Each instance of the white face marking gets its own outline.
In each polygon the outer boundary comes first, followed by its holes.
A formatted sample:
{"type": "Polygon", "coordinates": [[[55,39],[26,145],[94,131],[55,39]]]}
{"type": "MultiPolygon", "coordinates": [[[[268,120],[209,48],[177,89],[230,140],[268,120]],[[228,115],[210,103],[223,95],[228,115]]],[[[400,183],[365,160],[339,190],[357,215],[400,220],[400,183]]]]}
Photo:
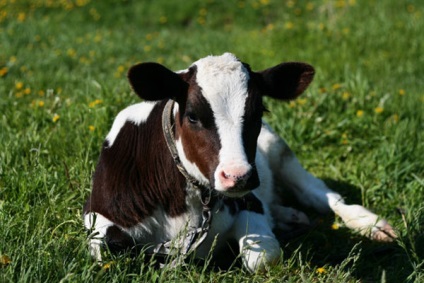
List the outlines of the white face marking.
{"type": "Polygon", "coordinates": [[[120,131],[127,121],[130,121],[137,125],[146,121],[150,114],[153,108],[157,102],[143,102],[136,104],[132,105],[126,108],[119,113],[115,119],[111,129],[106,138],[109,144],[109,147],[111,147],[116,138],[120,131]]]}
{"type": "Polygon", "coordinates": [[[221,186],[217,174],[220,168],[233,165],[251,167],[248,163],[243,144],[242,136],[243,124],[243,116],[245,112],[245,104],[248,94],[247,89],[248,87],[249,73],[240,61],[233,55],[228,52],[221,56],[209,56],[198,61],[193,64],[197,66],[197,82],[202,90],[202,93],[211,106],[221,143],[221,149],[219,155],[219,164],[215,176],[215,189],[220,191],[224,190],[221,186]]]}

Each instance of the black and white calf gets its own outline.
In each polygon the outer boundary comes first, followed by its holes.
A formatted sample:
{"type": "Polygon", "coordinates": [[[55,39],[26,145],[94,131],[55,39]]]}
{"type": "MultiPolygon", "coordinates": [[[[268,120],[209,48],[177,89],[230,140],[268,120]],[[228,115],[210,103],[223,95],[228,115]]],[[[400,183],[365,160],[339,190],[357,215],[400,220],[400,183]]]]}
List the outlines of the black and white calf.
{"type": "Polygon", "coordinates": [[[164,243],[171,243],[178,249],[195,248],[196,257],[206,257],[216,237],[217,245],[214,250],[218,253],[230,238],[238,242],[243,263],[248,270],[255,271],[276,260],[280,255],[279,244],[273,233],[274,228],[288,229],[292,223],[309,223],[305,213],[281,205],[274,190],[282,184],[296,195],[300,202],[323,213],[332,211],[341,217],[346,226],[375,240],[390,241],[395,235],[391,226],[383,219],[359,205],[346,205],[341,196],[327,187],[323,182],[304,170],[287,144],[262,121],[263,112],[262,95],[282,100],[294,99],[304,91],[313,79],[314,70],[310,65],[302,63],[283,63],[260,72],[253,72],[248,65],[239,61],[234,55],[227,53],[220,56],[209,56],[194,63],[186,70],[174,72],[156,63],[144,63],[132,67],[127,75],[134,90],[145,102],[130,106],[119,113],[105,141],[94,176],[92,192],[84,207],[84,217],[85,227],[93,232],[89,240],[90,252],[97,260],[101,260],[101,247],[106,246],[113,251],[126,250],[136,246],[143,246],[150,254],[164,243]],[[196,232],[200,228],[208,230],[207,234],[196,232]],[[199,239],[187,240],[189,234],[199,239]],[[166,120],[171,121],[170,128],[166,128],[166,120]],[[204,216],[208,212],[211,217],[204,216]]]}

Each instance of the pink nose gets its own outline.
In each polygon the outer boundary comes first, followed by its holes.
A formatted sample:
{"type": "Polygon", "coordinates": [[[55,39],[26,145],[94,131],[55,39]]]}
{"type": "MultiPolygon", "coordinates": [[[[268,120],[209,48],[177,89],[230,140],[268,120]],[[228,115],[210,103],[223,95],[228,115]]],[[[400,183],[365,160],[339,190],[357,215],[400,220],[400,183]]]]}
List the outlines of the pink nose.
{"type": "Polygon", "coordinates": [[[242,167],[236,168],[238,167],[232,167],[230,168],[223,168],[219,174],[219,180],[224,190],[228,190],[235,187],[239,186],[243,186],[251,175],[252,173],[252,168],[242,167]]]}

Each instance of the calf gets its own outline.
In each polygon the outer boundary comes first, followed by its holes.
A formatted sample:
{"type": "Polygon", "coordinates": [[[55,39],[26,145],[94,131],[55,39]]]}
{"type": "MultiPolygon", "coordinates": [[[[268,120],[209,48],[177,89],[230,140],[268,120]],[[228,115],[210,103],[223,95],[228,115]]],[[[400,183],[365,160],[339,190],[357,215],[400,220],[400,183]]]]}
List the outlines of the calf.
{"type": "Polygon", "coordinates": [[[282,186],[292,191],[301,203],[323,213],[332,211],[341,217],[346,226],[375,240],[390,241],[395,235],[391,226],[383,219],[359,205],[346,205],[341,196],[327,187],[323,182],[304,170],[287,144],[261,120],[264,110],[262,95],[286,101],[294,99],[304,91],[313,79],[314,69],[306,63],[284,63],[256,73],[230,53],[219,56],[209,56],[194,63],[186,70],[174,72],[156,63],[144,63],[133,66],[127,75],[134,90],[145,102],[130,106],[119,113],[104,143],[93,180],[93,189],[84,207],[84,224],[92,232],[88,245],[92,255],[101,262],[101,246],[115,252],[141,247],[148,253],[188,253],[195,250],[196,257],[206,257],[216,240],[214,252],[218,253],[230,239],[237,241],[244,266],[251,271],[255,271],[278,259],[280,255],[279,243],[273,233],[273,228],[288,229],[292,223],[309,224],[305,213],[281,205],[275,190],[282,186]]]}

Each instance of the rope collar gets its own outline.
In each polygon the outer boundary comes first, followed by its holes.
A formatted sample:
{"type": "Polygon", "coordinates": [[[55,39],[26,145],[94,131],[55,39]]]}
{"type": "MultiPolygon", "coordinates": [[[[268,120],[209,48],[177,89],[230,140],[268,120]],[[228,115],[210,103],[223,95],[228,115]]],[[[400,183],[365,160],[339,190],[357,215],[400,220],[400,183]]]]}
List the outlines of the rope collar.
{"type": "MultiPolygon", "coordinates": [[[[211,198],[211,190],[190,175],[188,173],[184,167],[179,157],[175,142],[173,128],[174,124],[173,113],[174,100],[168,100],[162,114],[162,126],[167,146],[173,158],[175,164],[180,172],[185,178],[187,181],[188,186],[195,190],[199,190],[201,195],[202,211],[202,221],[199,227],[190,231],[180,240],[176,243],[178,247],[183,247],[180,251],[180,255],[187,255],[201,245],[206,238],[209,230],[212,217],[211,209],[209,205],[211,198]]],[[[153,253],[155,254],[168,255],[172,253],[172,242],[168,241],[159,244],[154,249],[153,253]]]]}

